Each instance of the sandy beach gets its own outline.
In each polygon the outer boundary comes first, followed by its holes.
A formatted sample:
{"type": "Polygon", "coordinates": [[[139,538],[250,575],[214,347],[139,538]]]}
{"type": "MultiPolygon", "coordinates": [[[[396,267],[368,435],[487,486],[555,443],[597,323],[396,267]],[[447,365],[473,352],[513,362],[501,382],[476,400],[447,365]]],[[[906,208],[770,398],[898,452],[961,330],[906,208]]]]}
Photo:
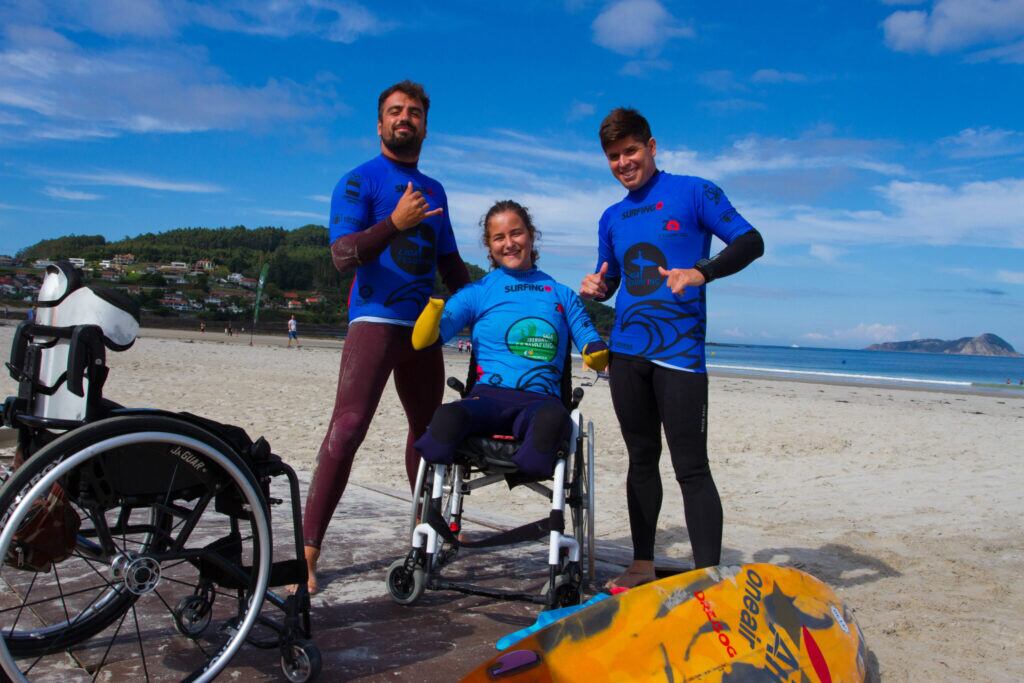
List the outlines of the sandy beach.
{"type": "MultiPolygon", "coordinates": [[[[852,606],[885,681],[958,680],[1024,680],[1022,620],[1024,588],[1018,577],[1024,562],[1024,469],[1019,461],[1024,435],[1024,397],[1005,397],[711,376],[710,445],[712,467],[725,509],[724,562],[767,561],[797,566],[828,582],[852,606]]],[[[296,468],[311,469],[333,404],[341,344],[331,340],[303,340],[303,349],[286,349],[284,337],[228,338],[222,334],[144,330],[133,349],[107,357],[112,370],[105,394],[121,404],[187,411],[242,426],[254,436],[262,435],[296,468]]],[[[607,382],[586,388],[582,410],[597,432],[597,535],[602,541],[630,548],[624,486],[627,458],[612,410],[607,382]]],[[[388,388],[354,467],[352,483],[402,491],[407,489],[402,461],[406,425],[394,388],[388,388]]],[[[659,554],[688,563],[689,551],[678,487],[667,485],[658,539],[659,554]]],[[[500,515],[525,520],[541,516],[544,502],[533,494],[495,490],[473,495],[473,507],[501,506],[500,515]]],[[[465,377],[465,355],[448,354],[448,374],[465,377]]],[[[5,372],[0,382],[0,397],[15,392],[15,383],[5,372]]],[[[14,327],[0,327],[0,349],[8,350],[14,327]]],[[[593,381],[593,374],[576,368],[576,383],[593,381]]],[[[667,451],[662,463],[666,482],[673,481],[667,451]]]]}

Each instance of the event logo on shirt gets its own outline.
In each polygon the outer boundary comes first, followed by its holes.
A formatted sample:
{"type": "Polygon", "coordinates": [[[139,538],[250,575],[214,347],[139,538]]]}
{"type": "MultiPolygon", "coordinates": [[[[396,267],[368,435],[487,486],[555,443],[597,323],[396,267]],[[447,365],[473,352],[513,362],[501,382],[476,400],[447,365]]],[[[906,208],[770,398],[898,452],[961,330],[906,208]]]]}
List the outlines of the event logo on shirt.
{"type": "Polygon", "coordinates": [[[433,230],[427,224],[421,223],[419,225],[401,232],[393,239],[390,245],[390,255],[397,266],[411,275],[420,276],[430,273],[434,266],[436,259],[436,238],[433,230]]]}
{"type": "Polygon", "coordinates": [[[708,200],[713,201],[715,205],[718,205],[723,195],[723,193],[721,189],[712,183],[705,183],[703,186],[703,191],[704,195],[708,200]]]}
{"type": "Polygon", "coordinates": [[[558,348],[558,335],[551,323],[540,318],[523,318],[512,324],[506,332],[506,345],[511,353],[524,358],[541,362],[548,362],[554,359],[558,348]]]}
{"type": "Polygon", "coordinates": [[[658,201],[658,202],[628,210],[623,212],[621,216],[622,219],[629,219],[637,216],[651,213],[657,210],[661,210],[664,206],[663,201],[658,201]]]}
{"type": "Polygon", "coordinates": [[[629,248],[624,255],[624,277],[627,290],[632,296],[644,296],[652,293],[664,283],[664,278],[659,274],[658,267],[667,268],[667,260],[663,253],[655,245],[648,243],[637,243],[629,248]]]}

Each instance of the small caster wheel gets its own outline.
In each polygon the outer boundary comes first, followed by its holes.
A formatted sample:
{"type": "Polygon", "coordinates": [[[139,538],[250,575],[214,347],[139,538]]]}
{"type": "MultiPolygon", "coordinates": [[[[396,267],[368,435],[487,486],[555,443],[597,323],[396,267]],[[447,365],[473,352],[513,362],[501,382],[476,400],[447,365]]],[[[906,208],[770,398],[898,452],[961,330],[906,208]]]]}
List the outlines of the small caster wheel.
{"type": "Polygon", "coordinates": [[[315,679],[320,673],[322,666],[322,658],[319,650],[313,642],[308,640],[296,640],[282,646],[281,669],[288,681],[295,683],[306,683],[315,679]]]}
{"type": "Polygon", "coordinates": [[[581,581],[576,573],[570,572],[556,576],[553,588],[549,583],[544,592],[547,598],[547,605],[546,610],[550,610],[577,605],[582,602],[581,587],[581,581]]]}
{"type": "Polygon", "coordinates": [[[425,573],[422,568],[417,567],[410,571],[405,568],[405,558],[394,561],[389,567],[386,576],[386,584],[390,595],[395,602],[402,605],[410,605],[421,597],[425,589],[425,573]]]}
{"type": "Polygon", "coordinates": [[[191,595],[180,600],[174,610],[175,627],[179,634],[194,639],[198,638],[210,624],[212,616],[212,604],[199,595],[191,595]]]}

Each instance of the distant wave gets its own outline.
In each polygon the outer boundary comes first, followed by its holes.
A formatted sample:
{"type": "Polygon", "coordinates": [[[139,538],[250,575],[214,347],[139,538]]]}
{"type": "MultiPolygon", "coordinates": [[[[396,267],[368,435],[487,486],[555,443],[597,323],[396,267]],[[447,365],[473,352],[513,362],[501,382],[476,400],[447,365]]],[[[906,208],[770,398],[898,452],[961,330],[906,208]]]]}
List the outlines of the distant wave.
{"type": "Polygon", "coordinates": [[[730,370],[750,371],[777,374],[789,374],[836,378],[852,380],[869,380],[904,383],[915,383],[933,385],[958,386],[972,386],[972,382],[964,381],[936,380],[878,375],[857,374],[807,370],[798,370],[762,367],[715,364],[708,363],[706,367],[730,370]]]}

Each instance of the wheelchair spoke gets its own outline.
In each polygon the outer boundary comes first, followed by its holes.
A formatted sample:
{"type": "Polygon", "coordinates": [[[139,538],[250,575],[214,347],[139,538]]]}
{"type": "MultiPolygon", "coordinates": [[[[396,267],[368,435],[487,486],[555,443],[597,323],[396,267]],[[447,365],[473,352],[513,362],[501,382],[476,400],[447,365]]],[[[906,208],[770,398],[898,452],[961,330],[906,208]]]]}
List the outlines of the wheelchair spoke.
{"type": "Polygon", "coordinates": [[[100,673],[112,647],[120,631],[127,614],[127,610],[121,617],[121,618],[115,631],[98,666],[97,667],[92,680],[95,681],[100,673]]]}
{"type": "MultiPolygon", "coordinates": [[[[30,607],[48,602],[53,598],[43,598],[31,602],[27,602],[19,606],[0,609],[0,614],[6,613],[24,607],[30,607]]],[[[104,588],[104,585],[96,585],[86,588],[77,590],[67,593],[62,593],[61,598],[63,603],[64,598],[68,598],[95,590],[104,588]]],[[[64,608],[66,617],[70,622],[70,617],[67,612],[66,602],[64,608]]]]}
{"type": "Polygon", "coordinates": [[[136,609],[134,603],[131,608],[136,631],[140,654],[142,661],[143,668],[146,681],[149,681],[148,670],[145,658],[141,632],[139,625],[136,609]]]}
{"type": "Polygon", "coordinates": [[[16,626],[19,620],[26,603],[38,576],[38,571],[33,576],[32,580],[20,606],[17,614],[9,632],[8,636],[13,635],[16,626]]]}
{"type": "MultiPolygon", "coordinates": [[[[177,616],[174,611],[158,590],[154,589],[154,592],[163,604],[172,619],[177,619],[177,616]]],[[[210,655],[202,645],[197,638],[192,640],[192,641],[206,657],[210,657],[210,655]]]]}

